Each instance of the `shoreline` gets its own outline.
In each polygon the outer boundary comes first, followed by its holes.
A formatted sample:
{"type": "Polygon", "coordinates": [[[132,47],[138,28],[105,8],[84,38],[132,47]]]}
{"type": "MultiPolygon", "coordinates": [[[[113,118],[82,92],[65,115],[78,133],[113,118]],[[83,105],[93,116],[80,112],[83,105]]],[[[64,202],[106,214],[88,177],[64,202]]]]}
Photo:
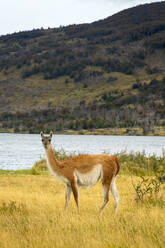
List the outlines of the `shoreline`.
{"type": "MultiPolygon", "coordinates": [[[[88,130],[85,129],[77,130],[66,129],[61,131],[52,131],[56,134],[75,135],[105,135],[124,136],[165,136],[165,127],[163,126],[156,126],[146,130],[145,130],[139,127],[129,128],[103,128],[88,130]]],[[[0,133],[9,133],[28,134],[32,134],[27,131],[20,130],[19,132],[14,132],[14,129],[4,129],[0,128],[0,133]]],[[[40,130],[38,130],[33,134],[40,133],[40,130]]]]}

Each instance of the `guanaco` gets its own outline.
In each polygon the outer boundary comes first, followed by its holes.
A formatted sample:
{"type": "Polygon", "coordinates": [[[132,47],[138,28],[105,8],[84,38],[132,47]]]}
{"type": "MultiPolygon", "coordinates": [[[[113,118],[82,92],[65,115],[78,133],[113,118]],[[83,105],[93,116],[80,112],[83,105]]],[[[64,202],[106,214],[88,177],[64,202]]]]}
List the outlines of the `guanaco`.
{"type": "Polygon", "coordinates": [[[107,154],[89,155],[81,155],[75,156],[61,162],[56,159],[51,142],[53,133],[51,131],[49,136],[45,136],[42,131],[41,133],[42,143],[46,153],[47,163],[48,168],[52,175],[54,176],[64,183],[65,183],[66,187],[65,209],[67,209],[70,198],[71,192],[73,192],[74,197],[76,204],[79,210],[79,199],[78,186],[83,187],[93,187],[101,178],[102,182],[104,195],[104,199],[103,204],[100,210],[101,213],[109,200],[109,189],[114,197],[115,205],[115,211],[117,211],[119,198],[118,193],[116,187],[115,180],[120,168],[117,157],[115,156],[111,156],[107,154]]]}

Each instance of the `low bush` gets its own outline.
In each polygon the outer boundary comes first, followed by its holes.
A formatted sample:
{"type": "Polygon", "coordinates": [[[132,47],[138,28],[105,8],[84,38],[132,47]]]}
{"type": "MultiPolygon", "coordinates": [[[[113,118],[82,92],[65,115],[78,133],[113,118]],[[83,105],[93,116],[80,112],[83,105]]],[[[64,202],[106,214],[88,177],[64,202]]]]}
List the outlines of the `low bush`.
{"type": "Polygon", "coordinates": [[[165,170],[165,155],[164,153],[162,157],[158,157],[155,155],[147,156],[144,152],[142,153],[139,152],[135,153],[131,153],[127,154],[126,152],[121,152],[123,153],[116,154],[118,155],[121,168],[121,172],[127,174],[131,174],[139,176],[143,176],[147,175],[150,176],[155,175],[160,176],[164,174],[165,170]]]}
{"type": "MultiPolygon", "coordinates": [[[[158,157],[154,155],[150,156],[147,156],[144,152],[142,153],[139,152],[135,153],[126,153],[125,151],[115,155],[119,156],[118,157],[120,165],[120,173],[122,174],[126,174],[140,176],[154,176],[161,177],[164,173],[165,175],[165,155],[164,153],[162,157],[158,157]]],[[[47,171],[46,159],[39,160],[41,161],[36,162],[31,171],[35,173],[30,173],[33,174],[39,174],[47,171]]],[[[61,151],[54,151],[57,160],[62,161],[66,159],[68,159],[74,156],[75,152],[71,154],[67,154],[64,150],[59,150],[61,151]]]]}

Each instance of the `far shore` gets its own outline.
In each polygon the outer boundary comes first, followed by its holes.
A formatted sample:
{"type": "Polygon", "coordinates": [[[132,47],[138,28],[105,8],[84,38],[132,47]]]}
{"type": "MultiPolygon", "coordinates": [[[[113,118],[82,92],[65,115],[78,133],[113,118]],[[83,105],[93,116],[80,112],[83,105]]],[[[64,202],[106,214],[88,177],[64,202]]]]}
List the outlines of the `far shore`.
{"type": "MultiPolygon", "coordinates": [[[[61,131],[57,130],[52,130],[53,132],[57,134],[76,135],[110,135],[129,136],[165,136],[165,126],[153,126],[155,127],[145,129],[140,127],[124,128],[104,128],[85,130],[86,129],[77,130],[65,129],[61,131]]],[[[36,133],[40,133],[40,130],[35,130],[34,132],[30,132],[27,130],[21,130],[21,129],[16,131],[12,128],[10,129],[6,129],[0,128],[0,133],[19,133],[23,134],[36,133]]],[[[42,129],[46,132],[48,130],[44,130],[44,128],[42,129]]]]}

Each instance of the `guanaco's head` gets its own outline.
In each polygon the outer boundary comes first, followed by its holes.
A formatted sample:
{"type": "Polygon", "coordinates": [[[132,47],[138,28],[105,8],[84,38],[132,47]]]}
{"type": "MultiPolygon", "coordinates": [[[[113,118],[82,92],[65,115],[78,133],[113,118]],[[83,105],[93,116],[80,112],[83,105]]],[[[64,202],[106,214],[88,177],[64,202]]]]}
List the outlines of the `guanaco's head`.
{"type": "Polygon", "coordinates": [[[52,133],[51,131],[49,136],[45,136],[42,131],[40,134],[42,139],[42,143],[45,149],[48,149],[51,144],[51,138],[52,140],[53,131],[52,133]]]}

